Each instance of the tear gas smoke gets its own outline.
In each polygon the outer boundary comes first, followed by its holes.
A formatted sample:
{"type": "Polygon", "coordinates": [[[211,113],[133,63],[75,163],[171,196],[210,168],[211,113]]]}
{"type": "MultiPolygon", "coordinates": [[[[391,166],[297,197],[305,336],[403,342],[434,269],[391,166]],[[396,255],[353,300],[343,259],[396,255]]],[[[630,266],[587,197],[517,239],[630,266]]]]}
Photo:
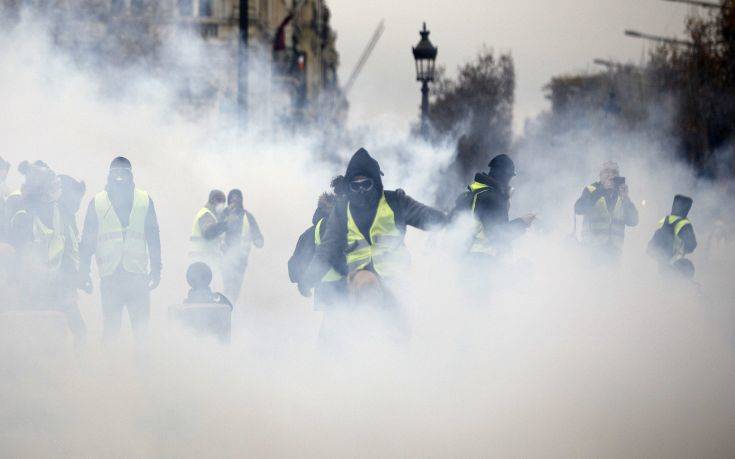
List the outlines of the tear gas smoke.
{"type": "MultiPolygon", "coordinates": [[[[90,329],[89,345],[78,356],[65,352],[36,352],[21,345],[26,332],[5,321],[0,366],[0,448],[6,456],[224,457],[243,456],[435,457],[448,456],[727,457],[735,454],[735,370],[732,303],[732,244],[706,261],[695,253],[700,287],[663,281],[643,251],[657,221],[667,213],[674,191],[696,192],[691,217],[700,235],[706,234],[710,209],[726,205],[716,191],[690,177],[684,168],[666,161],[657,144],[641,138],[618,141],[568,136],[555,146],[543,141],[524,145],[517,156],[519,171],[511,214],[539,211],[542,223],[516,243],[513,270],[496,274],[485,289],[468,289],[469,265],[452,251],[452,233],[430,237],[410,230],[407,243],[413,256],[412,268],[398,294],[411,324],[412,340],[398,350],[373,337],[357,343],[358,351],[337,358],[315,346],[320,316],[286,279],[286,263],[298,235],[308,226],[317,196],[345,166],[320,161],[312,138],[239,137],[176,114],[166,85],[138,74],[123,98],[99,95],[96,75],[79,71],[49,44],[33,22],[27,22],[0,39],[0,98],[3,102],[2,155],[16,165],[23,159],[44,158],[56,171],[86,180],[88,196],[103,188],[110,159],[120,153],[131,159],[136,184],[152,194],[160,221],[164,263],[163,284],[152,295],[151,341],[145,362],[136,361],[125,344],[103,351],[98,344],[101,324],[98,292],[81,298],[82,313],[90,329]],[[233,345],[225,347],[192,338],[167,327],[166,308],[185,297],[188,240],[192,218],[213,187],[243,189],[245,207],[258,218],[266,240],[265,249],[252,253],[241,302],[235,311],[233,345]],[[618,160],[637,204],[646,199],[639,226],[628,230],[621,270],[593,268],[570,240],[572,205],[584,185],[596,179],[598,165],[608,158],[618,160]]],[[[436,194],[432,180],[452,151],[413,145],[400,133],[372,128],[344,156],[364,145],[382,163],[387,189],[402,187],[416,199],[427,201],[436,194]]]]}

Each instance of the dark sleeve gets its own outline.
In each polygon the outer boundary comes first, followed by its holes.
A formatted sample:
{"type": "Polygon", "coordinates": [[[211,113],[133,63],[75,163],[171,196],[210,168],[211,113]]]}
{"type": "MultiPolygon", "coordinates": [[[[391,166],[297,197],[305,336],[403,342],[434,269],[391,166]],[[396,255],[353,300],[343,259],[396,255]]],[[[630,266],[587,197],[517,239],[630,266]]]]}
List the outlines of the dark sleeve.
{"type": "Polygon", "coordinates": [[[264,247],[264,239],[261,231],[254,216],[250,212],[246,211],[246,216],[248,220],[250,228],[252,240],[255,247],[260,248],[264,247]]]}
{"type": "Polygon", "coordinates": [[[83,275],[90,275],[91,259],[96,250],[96,246],[98,230],[98,222],[93,198],[88,205],[80,242],[80,265],[79,272],[83,275]]]}
{"type": "Polygon", "coordinates": [[[153,200],[149,198],[149,206],[145,224],[145,235],[149,253],[151,275],[155,276],[160,276],[162,268],[161,248],[160,239],[160,232],[153,200]]]}
{"type": "Polygon", "coordinates": [[[313,226],[300,235],[293,254],[288,261],[288,270],[291,283],[300,283],[302,278],[308,267],[314,255],[316,247],[314,235],[315,227],[313,226]]]}
{"type": "Polygon", "coordinates": [[[347,232],[346,207],[344,200],[337,203],[325,223],[326,225],[322,239],[322,243],[316,248],[314,256],[302,280],[303,284],[310,287],[316,285],[327,272],[332,268],[343,275],[347,274],[347,269],[345,259],[347,240],[347,232]]]}
{"type": "Polygon", "coordinates": [[[686,224],[680,231],[678,235],[683,242],[684,246],[684,252],[688,254],[693,252],[697,246],[697,242],[693,227],[691,224],[686,224]]]}
{"type": "Polygon", "coordinates": [[[445,213],[439,210],[421,203],[406,195],[404,191],[400,189],[396,191],[396,195],[400,209],[400,213],[406,226],[412,226],[424,230],[428,230],[439,229],[443,227],[447,224],[447,217],[445,213]]]}
{"type": "Polygon", "coordinates": [[[623,208],[625,221],[625,225],[628,226],[633,227],[637,225],[639,221],[639,217],[638,212],[633,202],[629,199],[625,199],[623,202],[623,208]]]}
{"type": "Polygon", "coordinates": [[[205,215],[201,217],[198,223],[201,230],[202,234],[205,239],[213,239],[219,236],[225,232],[228,228],[227,221],[223,219],[222,221],[218,222],[209,214],[205,214],[205,215]]]}
{"type": "Polygon", "coordinates": [[[599,198],[599,195],[596,189],[595,193],[590,192],[588,188],[585,187],[580,197],[575,203],[574,210],[577,215],[585,215],[592,209],[599,198]]]}

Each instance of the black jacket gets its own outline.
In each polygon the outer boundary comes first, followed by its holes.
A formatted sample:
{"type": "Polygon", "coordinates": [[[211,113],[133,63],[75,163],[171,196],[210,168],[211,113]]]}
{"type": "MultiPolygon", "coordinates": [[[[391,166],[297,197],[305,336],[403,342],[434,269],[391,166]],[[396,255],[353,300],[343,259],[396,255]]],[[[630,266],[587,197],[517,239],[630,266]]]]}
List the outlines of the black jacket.
{"type": "MultiPolygon", "coordinates": [[[[97,238],[99,225],[93,197],[88,206],[80,244],[80,273],[87,276],[90,271],[91,259],[96,250],[97,238]]],[[[159,278],[162,269],[160,237],[156,213],[153,201],[149,198],[148,212],[145,221],[144,232],[149,254],[150,266],[150,273],[152,278],[159,278]]],[[[128,226],[133,204],[133,193],[118,194],[108,191],[113,208],[123,226],[128,226]]]]}
{"type": "MultiPolygon", "coordinates": [[[[340,274],[347,275],[346,257],[347,243],[347,199],[341,197],[326,222],[326,229],[323,236],[321,245],[316,248],[314,257],[303,277],[303,282],[308,286],[314,286],[332,266],[340,274]]],[[[401,232],[405,233],[407,226],[411,226],[424,230],[436,229],[445,225],[448,217],[442,212],[418,202],[409,197],[403,190],[399,189],[394,191],[384,191],[387,203],[394,212],[396,225],[401,232]]],[[[364,236],[369,240],[369,234],[364,236]]],[[[375,214],[375,208],[371,213],[375,214]]]]}
{"type": "MultiPolygon", "coordinates": [[[[477,173],[474,180],[489,187],[477,194],[477,198],[475,210],[475,216],[482,224],[487,239],[495,246],[508,248],[512,240],[524,234],[528,226],[521,218],[509,220],[510,196],[509,187],[503,185],[494,178],[486,173],[477,173]]],[[[457,213],[459,209],[471,209],[472,194],[468,193],[459,197],[454,213],[457,213]]]]}

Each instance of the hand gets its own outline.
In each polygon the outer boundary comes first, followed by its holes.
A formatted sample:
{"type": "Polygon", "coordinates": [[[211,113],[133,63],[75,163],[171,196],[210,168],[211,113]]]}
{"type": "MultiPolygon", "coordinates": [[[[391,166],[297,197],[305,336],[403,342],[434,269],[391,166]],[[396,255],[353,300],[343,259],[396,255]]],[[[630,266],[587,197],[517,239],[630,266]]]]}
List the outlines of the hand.
{"type": "Polygon", "coordinates": [[[152,291],[158,287],[160,283],[160,273],[151,273],[149,276],[148,288],[152,291]]]}
{"type": "Polygon", "coordinates": [[[88,274],[81,274],[80,272],[77,282],[77,288],[83,291],[88,294],[91,294],[93,291],[93,287],[90,275],[88,274]]]}
{"type": "Polygon", "coordinates": [[[311,289],[305,285],[299,282],[298,287],[299,293],[303,296],[307,298],[311,297],[311,289]]]}
{"type": "Polygon", "coordinates": [[[537,215],[533,213],[529,213],[520,217],[526,226],[530,226],[533,222],[533,221],[537,219],[537,215]]]}
{"type": "Polygon", "coordinates": [[[626,200],[629,199],[629,190],[627,184],[623,184],[619,186],[619,193],[622,199],[626,200]]]}

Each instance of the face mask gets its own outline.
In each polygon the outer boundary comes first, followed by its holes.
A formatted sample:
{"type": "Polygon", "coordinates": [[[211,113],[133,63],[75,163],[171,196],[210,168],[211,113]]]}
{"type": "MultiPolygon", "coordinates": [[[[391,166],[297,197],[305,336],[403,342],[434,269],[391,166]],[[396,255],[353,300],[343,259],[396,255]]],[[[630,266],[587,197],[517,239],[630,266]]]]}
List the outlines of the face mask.
{"type": "Polygon", "coordinates": [[[215,209],[215,213],[220,214],[224,212],[226,206],[225,203],[217,203],[215,206],[214,211],[215,209]]]}

